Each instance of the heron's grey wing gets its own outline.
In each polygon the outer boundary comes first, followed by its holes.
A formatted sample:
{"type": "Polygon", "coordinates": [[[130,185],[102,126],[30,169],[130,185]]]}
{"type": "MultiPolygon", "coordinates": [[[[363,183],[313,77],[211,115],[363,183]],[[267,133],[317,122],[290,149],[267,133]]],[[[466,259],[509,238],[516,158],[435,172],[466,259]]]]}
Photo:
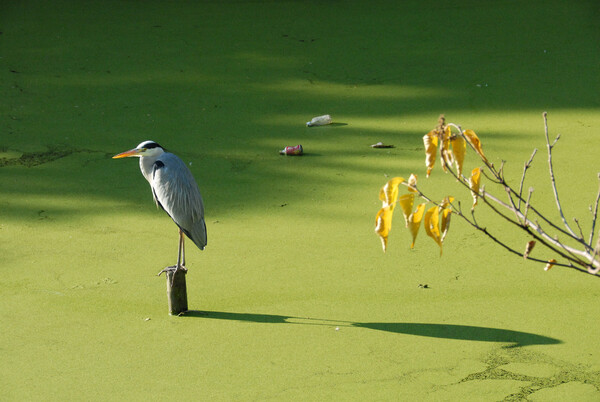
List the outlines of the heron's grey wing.
{"type": "Polygon", "coordinates": [[[202,197],[193,176],[183,161],[173,154],[164,152],[155,162],[153,169],[151,184],[155,200],[169,215],[182,230],[200,249],[204,249],[207,243],[206,229],[204,219],[204,207],[202,197]]]}

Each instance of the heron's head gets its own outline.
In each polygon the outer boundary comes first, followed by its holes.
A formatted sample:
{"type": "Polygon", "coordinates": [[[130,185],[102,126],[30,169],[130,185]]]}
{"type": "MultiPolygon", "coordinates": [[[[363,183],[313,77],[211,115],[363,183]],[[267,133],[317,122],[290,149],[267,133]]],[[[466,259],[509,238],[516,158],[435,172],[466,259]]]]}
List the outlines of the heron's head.
{"type": "Polygon", "coordinates": [[[165,152],[163,148],[157,143],[153,141],[145,141],[141,143],[135,148],[118,154],[112,157],[114,158],[135,157],[148,157],[157,156],[165,152]]]}

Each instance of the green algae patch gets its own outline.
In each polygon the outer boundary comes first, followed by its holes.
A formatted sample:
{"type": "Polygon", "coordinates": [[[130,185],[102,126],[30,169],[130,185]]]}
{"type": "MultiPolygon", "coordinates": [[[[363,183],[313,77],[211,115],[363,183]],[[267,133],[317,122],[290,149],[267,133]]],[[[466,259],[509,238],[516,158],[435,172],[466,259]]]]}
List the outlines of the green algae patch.
{"type": "Polygon", "coordinates": [[[539,363],[510,363],[498,368],[512,373],[519,374],[532,377],[549,377],[557,374],[557,368],[549,364],[539,363]]]}
{"type": "MultiPolygon", "coordinates": [[[[21,152],[4,148],[4,149],[0,148],[0,160],[18,159],[19,158],[24,154],[21,152]]],[[[8,162],[4,162],[2,163],[6,163],[8,162]]]]}
{"type": "Polygon", "coordinates": [[[590,401],[588,402],[597,401],[600,397],[600,392],[594,385],[575,382],[569,382],[571,383],[562,384],[555,387],[541,390],[534,393],[528,396],[528,399],[532,401],[563,401],[576,397],[578,401],[590,401]]]}
{"type": "Polygon", "coordinates": [[[463,400],[478,401],[503,400],[506,395],[511,395],[527,384],[522,382],[513,380],[476,380],[466,383],[461,383],[443,387],[439,390],[433,392],[428,395],[430,401],[447,400],[463,400]]]}
{"type": "Polygon", "coordinates": [[[32,167],[51,162],[69,155],[73,153],[73,151],[64,146],[51,146],[47,151],[39,152],[28,152],[10,151],[3,154],[0,152],[0,167],[16,165],[22,165],[28,167],[32,167]]]}
{"type": "MultiPolygon", "coordinates": [[[[600,390],[597,303],[600,292],[598,279],[555,267],[550,271],[510,256],[455,219],[442,256],[424,235],[410,251],[410,235],[396,230],[385,255],[373,230],[379,189],[390,177],[420,174],[420,187],[446,195],[456,188],[441,171],[426,181],[422,138],[441,114],[476,131],[485,144],[485,155],[518,179],[533,148],[544,149],[542,111],[548,111],[550,130],[563,135],[553,154],[559,187],[569,199],[566,215],[579,217],[583,231],[589,230],[588,207],[597,194],[599,103],[597,23],[592,2],[525,4],[495,2],[484,7],[471,1],[429,4],[420,1],[330,2],[93,2],[28,0],[2,5],[0,15],[0,263],[0,372],[3,398],[10,400],[174,400],[413,400],[466,399],[476,395],[499,401],[568,394],[571,399],[586,400],[600,390]],[[189,314],[177,317],[168,316],[165,279],[155,274],[177,259],[177,227],[152,201],[152,194],[135,160],[114,161],[109,157],[150,138],[182,158],[198,181],[206,206],[208,245],[204,252],[187,246],[189,314]],[[328,113],[336,124],[306,128],[307,120],[328,113]],[[281,148],[302,144],[305,156],[279,156],[281,148]],[[395,148],[371,149],[378,141],[395,148]]],[[[536,187],[536,206],[554,208],[543,156],[539,157],[528,176],[536,187]]],[[[512,229],[482,213],[491,225],[510,235],[512,229]]],[[[516,246],[530,239],[514,237],[516,246]]]]}

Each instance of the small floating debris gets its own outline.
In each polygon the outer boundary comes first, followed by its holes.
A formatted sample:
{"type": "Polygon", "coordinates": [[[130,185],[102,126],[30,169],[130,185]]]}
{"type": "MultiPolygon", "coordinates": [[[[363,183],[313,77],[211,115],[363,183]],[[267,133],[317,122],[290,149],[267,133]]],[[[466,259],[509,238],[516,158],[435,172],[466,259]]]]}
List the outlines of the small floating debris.
{"type": "Polygon", "coordinates": [[[374,148],[394,148],[394,145],[388,145],[381,143],[383,142],[379,142],[375,144],[372,144],[371,147],[374,148]]]}
{"type": "Polygon", "coordinates": [[[302,145],[298,145],[296,146],[288,146],[278,152],[282,155],[286,155],[297,156],[303,155],[303,150],[302,145]]]}
{"type": "Polygon", "coordinates": [[[310,121],[306,123],[307,127],[320,126],[327,125],[332,123],[332,119],[330,115],[328,114],[324,115],[315,117],[310,121]]]}

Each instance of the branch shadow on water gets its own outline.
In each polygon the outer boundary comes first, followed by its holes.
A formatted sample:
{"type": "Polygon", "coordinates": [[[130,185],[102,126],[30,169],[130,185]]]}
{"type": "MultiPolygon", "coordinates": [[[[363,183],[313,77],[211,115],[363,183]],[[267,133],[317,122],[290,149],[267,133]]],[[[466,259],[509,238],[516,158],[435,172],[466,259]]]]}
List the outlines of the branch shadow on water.
{"type": "Polygon", "coordinates": [[[533,333],[505,329],[453,324],[416,323],[402,322],[357,322],[290,316],[280,315],[206,311],[191,310],[181,315],[183,317],[191,317],[257,323],[278,324],[314,325],[337,327],[363,328],[392,333],[428,337],[442,339],[449,339],[486,342],[508,343],[507,348],[521,347],[532,345],[543,345],[562,344],[562,340],[533,333]]]}

